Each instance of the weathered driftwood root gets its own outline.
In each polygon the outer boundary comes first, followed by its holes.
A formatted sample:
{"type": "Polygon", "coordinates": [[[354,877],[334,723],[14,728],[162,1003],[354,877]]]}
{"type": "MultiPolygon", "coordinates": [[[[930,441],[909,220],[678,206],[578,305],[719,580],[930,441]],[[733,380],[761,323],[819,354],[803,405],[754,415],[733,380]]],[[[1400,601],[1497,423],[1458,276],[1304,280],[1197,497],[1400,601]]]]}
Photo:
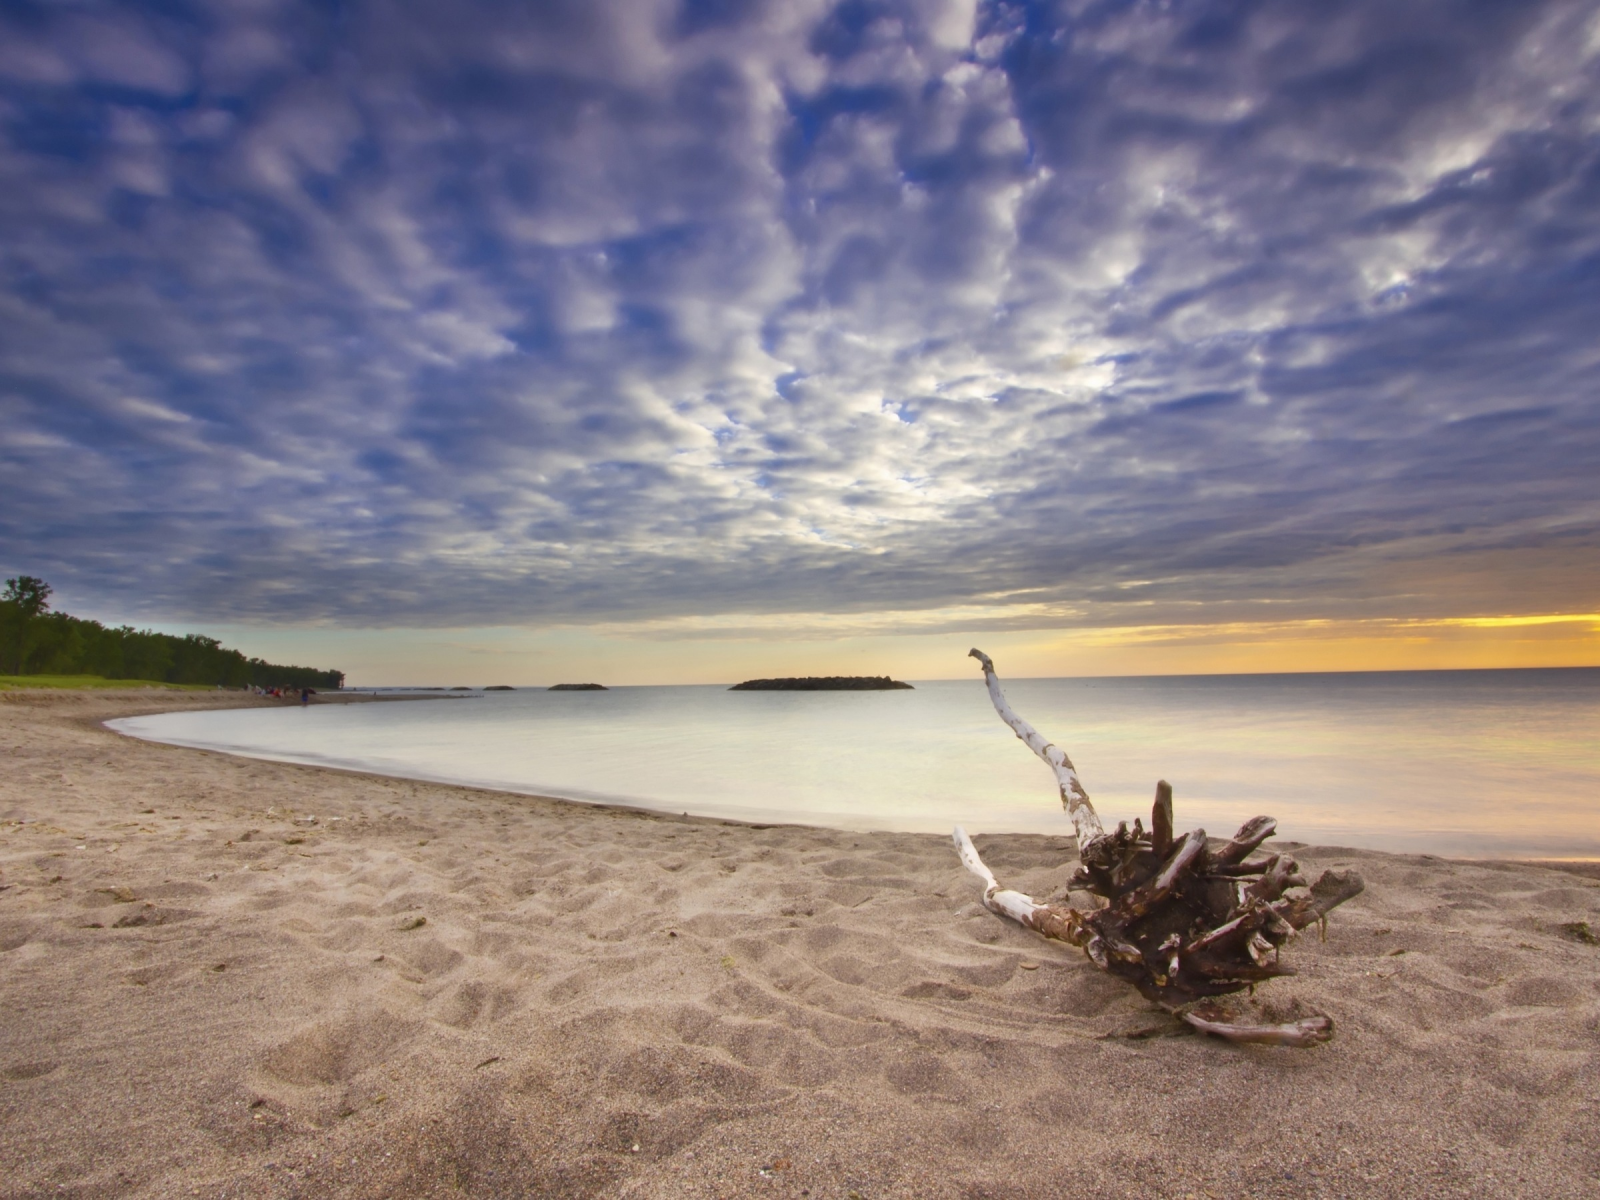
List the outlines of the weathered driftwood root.
{"type": "Polygon", "coordinates": [[[1283,855],[1249,857],[1277,828],[1272,817],[1253,817],[1226,844],[1212,845],[1203,829],[1174,837],[1171,787],[1159,782],[1148,832],[1139,820],[1106,833],[1066,753],[1045,741],[1007,702],[988,656],[975,649],[970,654],[981,662],[991,698],[1002,719],[1055,772],[1064,806],[1076,829],[1081,865],[1069,885],[1102,897],[1106,906],[1087,910],[1038,902],[1019,892],[1002,889],[961,827],[953,837],[963,863],[985,883],[984,904],[1044,936],[1078,945],[1098,967],[1125,981],[1199,1031],[1235,1041],[1307,1046],[1332,1037],[1332,1019],[1321,1015],[1286,1024],[1260,1025],[1241,1021],[1213,999],[1295,971],[1279,962],[1279,948],[1301,928],[1325,921],[1328,912],[1364,889],[1358,873],[1327,871],[1308,888],[1293,858],[1283,855]]]}

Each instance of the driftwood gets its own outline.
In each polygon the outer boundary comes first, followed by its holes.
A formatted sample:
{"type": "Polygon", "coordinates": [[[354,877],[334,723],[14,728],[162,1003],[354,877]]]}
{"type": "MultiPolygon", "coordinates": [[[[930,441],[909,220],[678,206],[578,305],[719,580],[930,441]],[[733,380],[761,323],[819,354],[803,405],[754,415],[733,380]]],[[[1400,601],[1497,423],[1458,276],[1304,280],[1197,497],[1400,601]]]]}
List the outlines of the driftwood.
{"type": "Polygon", "coordinates": [[[1332,1020],[1324,1015],[1273,1026],[1247,1023],[1214,999],[1295,971],[1279,962],[1279,948],[1301,928],[1324,921],[1329,911],[1362,891],[1364,882],[1357,873],[1328,871],[1308,887],[1293,859],[1285,855],[1250,857],[1277,828],[1272,817],[1251,818],[1227,843],[1212,845],[1203,829],[1174,836],[1171,785],[1158,782],[1149,831],[1138,820],[1107,834],[1066,752],[1044,740],[1006,701],[989,656],[974,648],[969,654],[981,663],[992,702],[1004,722],[1055,772],[1064,808],[1075,829],[1081,865],[1069,885],[1101,897],[1105,906],[1088,910],[1038,902],[1019,892],[1002,889],[963,829],[956,827],[953,838],[964,865],[985,882],[984,906],[1043,935],[1079,946],[1099,968],[1121,979],[1198,1031],[1237,1041],[1306,1046],[1332,1037],[1332,1020]]]}

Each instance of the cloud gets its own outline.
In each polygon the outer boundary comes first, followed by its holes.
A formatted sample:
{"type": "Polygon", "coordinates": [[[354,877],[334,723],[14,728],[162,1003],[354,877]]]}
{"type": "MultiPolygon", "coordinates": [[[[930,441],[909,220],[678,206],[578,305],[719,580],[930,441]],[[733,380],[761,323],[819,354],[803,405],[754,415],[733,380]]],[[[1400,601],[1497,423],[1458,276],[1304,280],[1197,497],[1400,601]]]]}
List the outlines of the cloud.
{"type": "Polygon", "coordinates": [[[1590,610],[1600,601],[1593,463],[1600,460],[1594,329],[1600,326],[1600,70],[1592,9],[1571,3],[1327,3],[1302,12],[1243,2],[1187,5],[589,0],[583,3],[403,5],[204,4],[106,16],[87,6],[13,6],[0,40],[0,565],[50,577],[63,597],[137,616],[371,625],[608,623],[640,629],[881,627],[884,612],[917,629],[1179,624],[1199,620],[1423,619],[1590,610]]]}

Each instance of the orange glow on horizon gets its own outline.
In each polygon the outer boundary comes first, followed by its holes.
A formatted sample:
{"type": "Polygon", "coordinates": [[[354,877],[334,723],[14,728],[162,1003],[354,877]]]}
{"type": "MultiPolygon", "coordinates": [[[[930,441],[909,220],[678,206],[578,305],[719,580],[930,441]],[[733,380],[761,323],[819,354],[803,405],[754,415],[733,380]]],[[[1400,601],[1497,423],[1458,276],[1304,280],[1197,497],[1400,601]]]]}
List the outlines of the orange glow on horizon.
{"type": "Polygon", "coordinates": [[[1433,618],[1402,618],[1351,620],[1317,619],[1300,621],[1108,628],[1059,634],[1042,648],[1052,658],[1075,660],[1083,668],[1062,674],[1204,674],[1563,667],[1600,665],[1600,613],[1433,618]]]}
{"type": "Polygon", "coordinates": [[[1334,619],[1113,627],[995,628],[1009,614],[997,608],[989,621],[953,620],[941,630],[936,614],[869,614],[811,622],[804,616],[748,622],[735,616],[721,629],[704,620],[634,626],[546,628],[228,631],[247,652],[325,661],[346,671],[351,685],[504,683],[519,687],[592,681],[617,685],[726,684],[749,678],[780,675],[889,674],[908,681],[967,678],[967,648],[977,645],[994,655],[1003,675],[1013,677],[1222,674],[1600,666],[1600,614],[1490,615],[1442,618],[1334,619]]]}

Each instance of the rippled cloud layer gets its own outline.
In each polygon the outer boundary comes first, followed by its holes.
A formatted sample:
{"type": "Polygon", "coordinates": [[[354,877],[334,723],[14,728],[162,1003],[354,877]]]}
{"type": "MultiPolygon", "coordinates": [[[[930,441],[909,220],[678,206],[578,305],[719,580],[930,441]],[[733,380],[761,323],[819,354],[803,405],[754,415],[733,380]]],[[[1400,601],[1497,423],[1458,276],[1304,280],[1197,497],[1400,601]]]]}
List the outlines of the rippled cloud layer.
{"type": "Polygon", "coordinates": [[[985,3],[962,0],[620,0],[340,5],[200,2],[9,4],[0,39],[0,564],[51,578],[63,595],[154,616],[371,625],[603,623],[656,630],[760,629],[896,612],[963,629],[1595,611],[1600,594],[1600,11],[1580,3],[985,3]]]}

